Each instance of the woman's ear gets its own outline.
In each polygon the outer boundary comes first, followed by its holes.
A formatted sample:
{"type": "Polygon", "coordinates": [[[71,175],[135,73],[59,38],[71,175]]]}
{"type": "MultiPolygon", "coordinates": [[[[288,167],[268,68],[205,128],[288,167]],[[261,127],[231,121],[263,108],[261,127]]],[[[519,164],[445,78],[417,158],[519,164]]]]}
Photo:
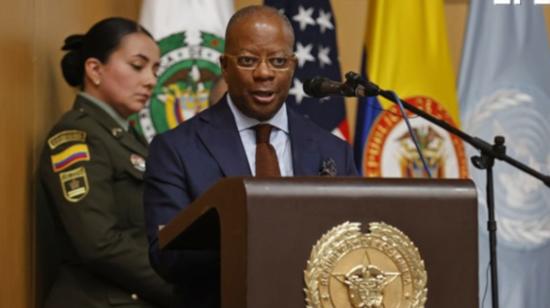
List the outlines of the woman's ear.
{"type": "Polygon", "coordinates": [[[85,78],[89,80],[93,85],[98,86],[101,84],[102,72],[102,66],[103,68],[102,62],[95,58],[87,58],[84,64],[85,74],[85,78]]]}

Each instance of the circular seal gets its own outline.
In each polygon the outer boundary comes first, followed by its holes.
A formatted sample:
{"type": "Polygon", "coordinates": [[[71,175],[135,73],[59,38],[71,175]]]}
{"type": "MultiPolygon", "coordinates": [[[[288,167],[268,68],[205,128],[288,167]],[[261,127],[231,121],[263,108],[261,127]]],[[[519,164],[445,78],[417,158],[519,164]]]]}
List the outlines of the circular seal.
{"type": "Polygon", "coordinates": [[[201,31],[184,31],[179,33],[172,34],[158,41],[161,52],[160,66],[158,72],[158,80],[148,105],[138,114],[133,116],[132,122],[138,131],[149,141],[157,134],[175,127],[180,123],[188,119],[209,106],[208,100],[210,91],[222,73],[219,64],[219,58],[224,48],[224,39],[217,35],[201,31]]]}
{"type": "MultiPolygon", "coordinates": [[[[362,168],[363,174],[369,177],[401,177],[416,178],[427,177],[421,160],[397,105],[393,106],[379,115],[370,130],[363,154],[363,163],[362,168]]],[[[463,144],[459,138],[447,132],[443,129],[407,111],[410,122],[427,162],[431,173],[434,178],[466,178],[468,174],[468,167],[463,144]]],[[[456,127],[456,125],[450,116],[442,106],[431,98],[419,96],[406,99],[407,102],[424,111],[456,127]]]]}
{"type": "Polygon", "coordinates": [[[418,249],[406,235],[396,228],[381,222],[374,222],[369,224],[370,233],[364,234],[360,232],[360,223],[346,222],[335,227],[322,236],[312,249],[311,254],[304,272],[307,308],[344,307],[367,307],[371,308],[394,307],[423,307],[427,299],[427,273],[418,249]]]}

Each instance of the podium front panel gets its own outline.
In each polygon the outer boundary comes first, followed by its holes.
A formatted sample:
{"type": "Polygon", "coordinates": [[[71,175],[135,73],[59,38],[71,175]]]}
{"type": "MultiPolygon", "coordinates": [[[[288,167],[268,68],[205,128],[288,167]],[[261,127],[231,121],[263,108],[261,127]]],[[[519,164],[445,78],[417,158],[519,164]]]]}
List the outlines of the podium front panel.
{"type": "Polygon", "coordinates": [[[363,233],[367,231],[370,222],[384,222],[397,228],[406,234],[420,250],[428,275],[428,300],[425,307],[478,307],[477,207],[474,190],[470,183],[456,181],[388,180],[331,183],[289,182],[276,184],[257,182],[246,186],[249,193],[248,207],[247,272],[247,307],[305,307],[304,270],[312,248],[325,232],[346,221],[362,223],[363,233]]]}

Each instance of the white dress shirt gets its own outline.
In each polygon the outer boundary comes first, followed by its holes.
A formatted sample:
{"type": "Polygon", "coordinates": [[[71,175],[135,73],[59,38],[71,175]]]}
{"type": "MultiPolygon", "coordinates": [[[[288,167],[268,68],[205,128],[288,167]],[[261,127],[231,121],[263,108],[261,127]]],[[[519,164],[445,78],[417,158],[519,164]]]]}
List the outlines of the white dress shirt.
{"type": "Polygon", "coordinates": [[[256,136],[254,126],[261,123],[266,123],[273,126],[270,136],[270,142],[275,149],[278,160],[280,172],[281,176],[293,176],[292,154],[288,126],[288,117],[286,107],[286,103],[284,103],[277,113],[269,120],[262,122],[244,115],[233,103],[231,97],[227,94],[227,101],[236,123],[242,143],[244,147],[252,175],[256,174],[255,166],[256,144],[256,136]]]}

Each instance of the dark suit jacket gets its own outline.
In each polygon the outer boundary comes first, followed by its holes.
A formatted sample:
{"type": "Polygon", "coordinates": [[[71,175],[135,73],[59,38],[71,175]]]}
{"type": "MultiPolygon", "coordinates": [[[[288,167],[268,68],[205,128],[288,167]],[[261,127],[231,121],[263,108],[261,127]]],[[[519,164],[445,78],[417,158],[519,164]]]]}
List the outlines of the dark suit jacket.
{"type": "MultiPolygon", "coordinates": [[[[78,96],[73,109],[65,114],[52,130],[44,147],[39,166],[39,193],[36,206],[41,207],[39,212],[48,213],[53,218],[54,238],[61,265],[46,300],[46,307],[107,307],[124,305],[124,307],[169,307],[172,287],[157,275],[149,263],[142,202],[143,172],[132,163],[131,157],[147,157],[148,148],[132,134],[125,131],[105,112],[82,96],[78,96]],[[52,166],[52,156],[74,146],[86,146],[89,152],[89,160],[78,161],[61,170],[55,170],[52,166]],[[74,174],[78,171],[75,183],[63,180],[66,175],[74,174]],[[68,133],[77,133],[78,138],[71,137],[68,133]],[[51,136],[62,136],[56,139],[51,136]]],[[[49,249],[54,249],[53,242],[49,249]]]]}
{"type": "MultiPolygon", "coordinates": [[[[158,226],[167,224],[180,211],[223,177],[252,175],[245,152],[231,111],[225,97],[220,102],[172,130],[157,136],[151,144],[145,177],[144,205],[150,246],[150,257],[153,265],[162,276],[176,284],[183,299],[184,307],[219,307],[219,260],[216,252],[196,251],[173,252],[158,250],[158,226]]],[[[294,176],[319,176],[324,161],[333,160],[336,166],[336,175],[357,175],[351,149],[349,145],[288,108],[288,116],[294,176]]]]}

